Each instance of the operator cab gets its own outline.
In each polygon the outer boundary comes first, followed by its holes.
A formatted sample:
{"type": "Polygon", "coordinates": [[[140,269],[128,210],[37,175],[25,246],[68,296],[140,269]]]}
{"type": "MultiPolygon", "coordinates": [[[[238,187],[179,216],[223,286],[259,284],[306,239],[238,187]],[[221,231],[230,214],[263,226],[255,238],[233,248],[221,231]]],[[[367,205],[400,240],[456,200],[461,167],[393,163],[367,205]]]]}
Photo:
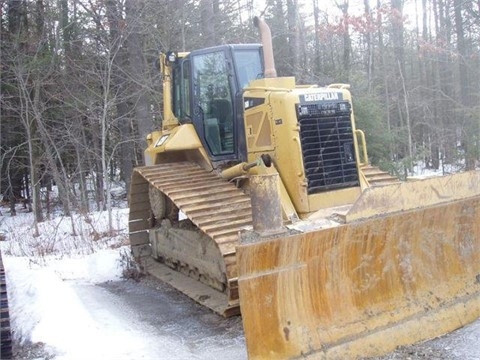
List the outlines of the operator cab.
{"type": "Polygon", "coordinates": [[[176,117],[182,124],[187,123],[193,124],[205,148],[209,152],[212,162],[239,161],[246,161],[247,155],[243,117],[242,91],[248,84],[252,80],[264,77],[264,68],[261,44],[257,44],[249,45],[226,45],[193,51],[183,58],[172,57],[174,60],[172,76],[173,110],[176,117]]]}

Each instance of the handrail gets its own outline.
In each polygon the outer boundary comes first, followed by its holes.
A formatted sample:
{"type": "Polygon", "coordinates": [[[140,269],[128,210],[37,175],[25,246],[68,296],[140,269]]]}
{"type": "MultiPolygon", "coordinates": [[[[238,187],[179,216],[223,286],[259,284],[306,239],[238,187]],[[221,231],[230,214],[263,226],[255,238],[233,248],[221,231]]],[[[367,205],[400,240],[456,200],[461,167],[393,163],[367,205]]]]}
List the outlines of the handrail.
{"type": "Polygon", "coordinates": [[[363,131],[359,129],[355,129],[355,133],[356,137],[358,135],[360,136],[361,144],[361,154],[363,158],[363,162],[359,162],[359,166],[365,166],[369,164],[368,158],[366,144],[365,135],[363,131]]]}

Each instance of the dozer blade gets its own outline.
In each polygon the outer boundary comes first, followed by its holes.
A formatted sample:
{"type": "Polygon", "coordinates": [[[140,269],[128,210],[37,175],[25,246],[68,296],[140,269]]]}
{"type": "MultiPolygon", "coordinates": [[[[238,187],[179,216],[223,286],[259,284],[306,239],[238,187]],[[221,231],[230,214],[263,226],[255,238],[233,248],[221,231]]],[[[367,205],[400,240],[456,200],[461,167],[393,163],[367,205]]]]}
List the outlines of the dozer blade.
{"type": "Polygon", "coordinates": [[[352,207],[351,221],[343,225],[285,237],[241,244],[237,249],[240,301],[249,359],[290,359],[297,358],[328,359],[351,359],[384,354],[401,345],[409,344],[441,335],[467,324],[480,316],[480,172],[472,172],[443,178],[398,184],[372,189],[352,207]],[[386,214],[381,213],[390,208],[394,210],[386,214]]]}

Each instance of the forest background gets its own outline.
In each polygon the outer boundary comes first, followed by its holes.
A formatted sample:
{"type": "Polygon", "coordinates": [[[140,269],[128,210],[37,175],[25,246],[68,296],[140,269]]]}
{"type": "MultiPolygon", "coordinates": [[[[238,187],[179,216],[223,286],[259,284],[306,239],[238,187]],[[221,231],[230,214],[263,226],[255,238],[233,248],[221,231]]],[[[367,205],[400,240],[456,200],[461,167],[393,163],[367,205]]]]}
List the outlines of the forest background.
{"type": "Polygon", "coordinates": [[[295,76],[299,84],[351,83],[357,127],[365,130],[371,162],[403,178],[408,177],[417,161],[432,169],[440,169],[448,163],[472,170],[480,158],[480,0],[272,0],[257,2],[250,0],[0,0],[0,154],[1,176],[0,192],[5,200],[26,199],[34,214],[36,228],[52,212],[51,195],[53,183],[58,187],[60,207],[67,216],[73,211],[88,212],[93,203],[97,210],[111,209],[112,186],[120,180],[127,188],[133,167],[141,165],[146,134],[161,125],[161,77],[156,63],[160,51],[187,51],[220,44],[260,42],[252,18],[260,14],[271,27],[278,75],[295,76]]]}

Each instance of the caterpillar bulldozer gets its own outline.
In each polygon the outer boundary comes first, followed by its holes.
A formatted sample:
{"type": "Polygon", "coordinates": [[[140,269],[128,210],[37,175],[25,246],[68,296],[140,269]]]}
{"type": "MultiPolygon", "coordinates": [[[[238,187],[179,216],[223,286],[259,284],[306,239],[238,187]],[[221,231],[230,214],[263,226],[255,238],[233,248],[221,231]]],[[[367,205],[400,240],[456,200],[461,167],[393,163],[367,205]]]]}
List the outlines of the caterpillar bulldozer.
{"type": "Polygon", "coordinates": [[[364,133],[356,128],[349,85],[333,84],[326,87],[298,85],[293,77],[276,77],[270,31],[264,20],[256,18],[263,44],[224,45],[185,53],[168,52],[160,56],[160,66],[163,82],[163,128],[148,135],[144,166],[135,169],[131,180],[129,227],[132,252],[145,271],[169,283],[198,302],[225,316],[242,315],[249,358],[255,359],[289,359],[293,358],[346,359],[378,355],[392,350],[396,347],[440,335],[480,317],[480,174],[476,171],[432,179],[403,182],[369,165],[364,133]]]}

